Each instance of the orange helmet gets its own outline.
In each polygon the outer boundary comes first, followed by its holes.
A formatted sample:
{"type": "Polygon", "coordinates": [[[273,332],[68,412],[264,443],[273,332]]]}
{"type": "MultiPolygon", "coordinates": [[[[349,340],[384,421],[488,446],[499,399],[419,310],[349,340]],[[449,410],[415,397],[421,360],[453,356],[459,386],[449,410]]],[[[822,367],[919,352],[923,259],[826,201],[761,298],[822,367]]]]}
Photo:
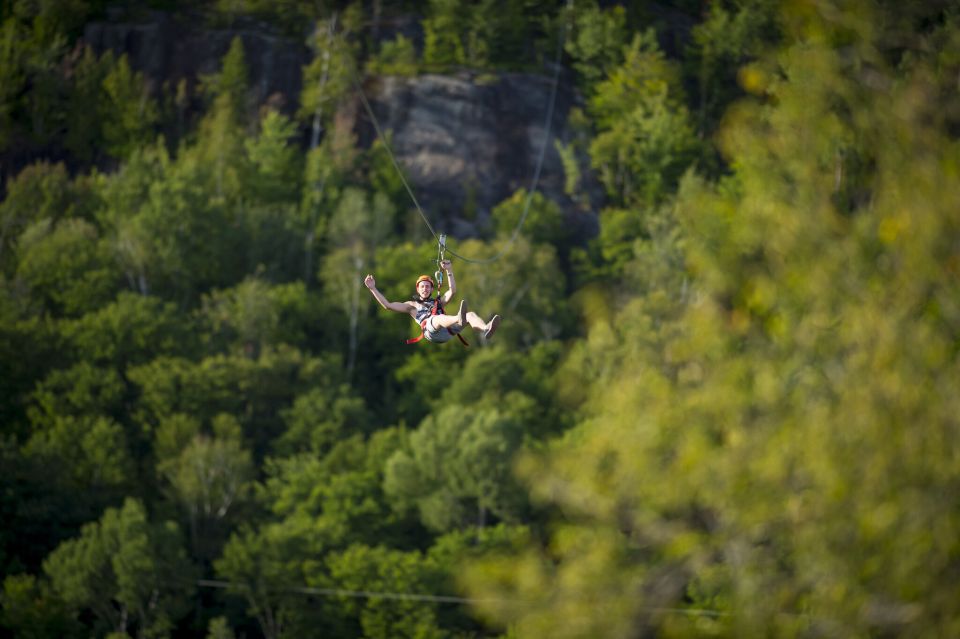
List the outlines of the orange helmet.
{"type": "Polygon", "coordinates": [[[431,283],[432,287],[436,288],[435,282],[431,276],[427,275],[421,275],[416,279],[415,287],[419,286],[419,283],[423,281],[428,281],[431,283]]]}

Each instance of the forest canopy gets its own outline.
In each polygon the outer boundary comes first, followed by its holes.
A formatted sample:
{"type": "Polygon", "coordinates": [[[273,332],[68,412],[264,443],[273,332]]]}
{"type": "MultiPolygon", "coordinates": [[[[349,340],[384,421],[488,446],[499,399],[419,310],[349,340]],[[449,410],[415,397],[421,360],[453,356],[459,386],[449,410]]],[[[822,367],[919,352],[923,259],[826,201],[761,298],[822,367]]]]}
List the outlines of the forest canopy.
{"type": "Polygon", "coordinates": [[[337,2],[122,3],[74,0],[63,3],[7,2],[0,11],[0,468],[0,635],[14,637],[617,637],[946,637],[960,634],[960,116],[960,6],[955,2],[924,3],[733,0],[718,2],[337,2]],[[491,209],[488,224],[458,245],[466,256],[504,255],[488,264],[454,260],[459,295],[506,318],[490,343],[404,346],[417,327],[379,308],[362,286],[370,271],[389,300],[405,299],[436,256],[382,139],[366,147],[336,113],[352,97],[354,73],[411,77],[471,70],[479,83],[506,73],[546,73],[560,37],[563,75],[579,99],[567,117],[574,137],[556,147],[565,168],[566,202],[521,189],[491,209]],[[218,29],[254,25],[309,42],[301,93],[287,106],[253,102],[249,61],[240,37],[193,87],[152,78],[121,52],[96,51],[81,38],[86,23],[147,15],[156,9],[218,29]],[[596,235],[576,236],[570,214],[596,218],[596,235]],[[394,21],[415,25],[412,35],[387,30],[394,21]]]}

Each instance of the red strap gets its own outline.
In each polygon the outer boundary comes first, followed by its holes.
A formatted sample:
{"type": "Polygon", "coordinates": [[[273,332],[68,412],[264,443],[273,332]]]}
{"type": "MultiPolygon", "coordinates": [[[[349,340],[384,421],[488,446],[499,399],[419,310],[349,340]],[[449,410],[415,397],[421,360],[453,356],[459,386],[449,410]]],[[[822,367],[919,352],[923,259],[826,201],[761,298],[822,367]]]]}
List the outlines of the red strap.
{"type": "Polygon", "coordinates": [[[417,337],[406,340],[406,344],[410,344],[418,342],[425,338],[425,333],[426,323],[428,318],[426,318],[420,322],[421,330],[421,334],[417,337]]]}

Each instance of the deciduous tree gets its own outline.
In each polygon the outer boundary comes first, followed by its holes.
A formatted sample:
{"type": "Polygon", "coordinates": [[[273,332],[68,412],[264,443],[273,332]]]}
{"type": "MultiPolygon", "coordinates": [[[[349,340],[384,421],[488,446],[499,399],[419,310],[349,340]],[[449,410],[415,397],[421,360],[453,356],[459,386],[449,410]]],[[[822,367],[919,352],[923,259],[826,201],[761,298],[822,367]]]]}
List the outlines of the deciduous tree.
{"type": "Polygon", "coordinates": [[[124,633],[133,632],[139,637],[168,637],[174,622],[183,612],[193,588],[192,569],[187,561],[175,525],[149,523],[143,504],[128,498],[120,509],[108,509],[100,520],[85,526],[79,537],[64,543],[54,551],[44,563],[44,571],[58,596],[76,612],[92,610],[102,630],[124,633]]]}

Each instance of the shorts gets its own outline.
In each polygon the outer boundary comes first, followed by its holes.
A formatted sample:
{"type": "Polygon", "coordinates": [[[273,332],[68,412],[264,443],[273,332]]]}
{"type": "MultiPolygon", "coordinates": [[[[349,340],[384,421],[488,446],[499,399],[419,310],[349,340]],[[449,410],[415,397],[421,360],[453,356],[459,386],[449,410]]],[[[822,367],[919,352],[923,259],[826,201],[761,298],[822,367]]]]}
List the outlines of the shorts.
{"type": "Polygon", "coordinates": [[[449,341],[456,335],[462,331],[462,327],[453,327],[447,328],[439,327],[435,327],[433,321],[435,316],[430,316],[421,323],[424,336],[428,341],[435,343],[443,343],[449,341]]]}

